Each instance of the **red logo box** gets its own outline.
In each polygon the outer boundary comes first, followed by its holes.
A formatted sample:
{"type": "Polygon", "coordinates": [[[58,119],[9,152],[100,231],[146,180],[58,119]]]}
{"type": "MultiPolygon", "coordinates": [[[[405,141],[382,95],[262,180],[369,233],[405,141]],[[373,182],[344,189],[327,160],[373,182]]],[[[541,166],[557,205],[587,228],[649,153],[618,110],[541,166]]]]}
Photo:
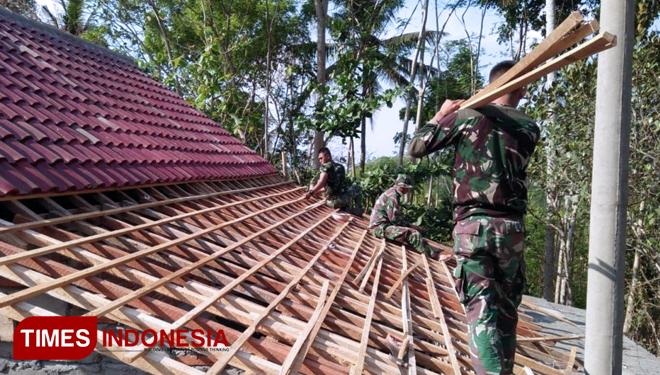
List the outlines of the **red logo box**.
{"type": "Polygon", "coordinates": [[[92,353],[97,343],[97,317],[28,317],[20,322],[15,329],[13,339],[13,358],[17,360],[77,360],[85,358],[92,353]]]}

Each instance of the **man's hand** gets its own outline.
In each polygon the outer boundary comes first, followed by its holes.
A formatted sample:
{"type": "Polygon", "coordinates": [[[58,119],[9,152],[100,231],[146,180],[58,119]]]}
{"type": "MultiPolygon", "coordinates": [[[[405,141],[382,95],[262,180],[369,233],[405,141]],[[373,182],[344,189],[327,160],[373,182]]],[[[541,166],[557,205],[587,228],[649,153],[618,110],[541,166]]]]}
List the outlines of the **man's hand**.
{"type": "Polygon", "coordinates": [[[459,106],[467,100],[446,100],[441,107],[441,108],[436,114],[433,119],[434,121],[438,122],[442,120],[443,118],[456,111],[461,107],[459,106]]]}
{"type": "Polygon", "coordinates": [[[449,253],[445,253],[441,255],[442,252],[440,250],[436,249],[435,248],[433,254],[430,255],[430,258],[434,260],[444,262],[451,258],[453,256],[449,253]]]}

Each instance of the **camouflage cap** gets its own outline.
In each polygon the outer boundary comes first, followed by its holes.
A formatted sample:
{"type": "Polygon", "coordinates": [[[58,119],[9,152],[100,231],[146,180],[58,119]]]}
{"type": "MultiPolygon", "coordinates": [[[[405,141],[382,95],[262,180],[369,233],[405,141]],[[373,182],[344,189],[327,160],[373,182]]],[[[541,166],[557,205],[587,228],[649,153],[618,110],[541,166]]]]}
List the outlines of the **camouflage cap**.
{"type": "Polygon", "coordinates": [[[409,176],[405,174],[399,174],[396,180],[396,185],[405,187],[410,188],[412,188],[412,184],[411,180],[409,176]]]}

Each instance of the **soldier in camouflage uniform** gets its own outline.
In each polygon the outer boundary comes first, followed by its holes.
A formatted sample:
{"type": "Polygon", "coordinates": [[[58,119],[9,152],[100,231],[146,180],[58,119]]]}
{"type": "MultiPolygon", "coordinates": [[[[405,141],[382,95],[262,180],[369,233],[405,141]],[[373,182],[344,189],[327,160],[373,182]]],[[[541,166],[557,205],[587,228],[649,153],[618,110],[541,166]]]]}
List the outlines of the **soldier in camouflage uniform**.
{"type": "MultiPolygon", "coordinates": [[[[409,147],[410,156],[421,157],[443,148],[453,146],[456,152],[453,171],[454,185],[455,226],[453,232],[455,254],[458,262],[453,274],[457,280],[456,287],[468,319],[470,352],[475,370],[479,375],[487,374],[510,375],[513,371],[516,342],[517,312],[525,287],[525,265],[523,253],[524,230],[523,219],[527,205],[526,168],[540,136],[539,128],[530,117],[515,109],[526,92],[522,88],[496,99],[490,105],[477,109],[458,109],[463,101],[446,101],[433,119],[416,133],[409,147]]],[[[492,82],[513,66],[514,62],[506,61],[496,65],[489,76],[492,82]]]]}
{"type": "Polygon", "coordinates": [[[406,175],[400,174],[397,179],[395,185],[380,195],[372,211],[369,229],[374,236],[378,238],[384,238],[402,243],[409,244],[421,253],[426,254],[436,259],[440,252],[430,247],[417,229],[411,227],[411,223],[402,213],[400,209],[400,200],[403,194],[405,194],[412,188],[410,178],[406,175]]]}
{"type": "Polygon", "coordinates": [[[326,146],[319,151],[318,158],[321,165],[316,184],[306,193],[306,199],[323,191],[325,195],[328,207],[338,208],[358,216],[362,216],[363,210],[361,207],[361,190],[359,186],[355,184],[346,189],[345,172],[344,167],[340,164],[333,161],[330,151],[326,146]]]}

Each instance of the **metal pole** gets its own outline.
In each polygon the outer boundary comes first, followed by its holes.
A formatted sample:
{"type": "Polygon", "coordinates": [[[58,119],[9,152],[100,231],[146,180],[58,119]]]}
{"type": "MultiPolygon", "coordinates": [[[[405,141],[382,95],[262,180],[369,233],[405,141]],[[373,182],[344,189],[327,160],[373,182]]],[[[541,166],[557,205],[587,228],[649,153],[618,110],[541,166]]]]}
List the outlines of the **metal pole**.
{"type": "Polygon", "coordinates": [[[632,59],[632,50],[634,39],[634,0],[602,0],[600,23],[603,29],[617,36],[617,46],[600,54],[598,64],[598,75],[595,126],[590,229],[585,352],[585,372],[591,375],[621,374],[622,369],[623,309],[625,265],[625,246],[629,148],[632,59]]]}

